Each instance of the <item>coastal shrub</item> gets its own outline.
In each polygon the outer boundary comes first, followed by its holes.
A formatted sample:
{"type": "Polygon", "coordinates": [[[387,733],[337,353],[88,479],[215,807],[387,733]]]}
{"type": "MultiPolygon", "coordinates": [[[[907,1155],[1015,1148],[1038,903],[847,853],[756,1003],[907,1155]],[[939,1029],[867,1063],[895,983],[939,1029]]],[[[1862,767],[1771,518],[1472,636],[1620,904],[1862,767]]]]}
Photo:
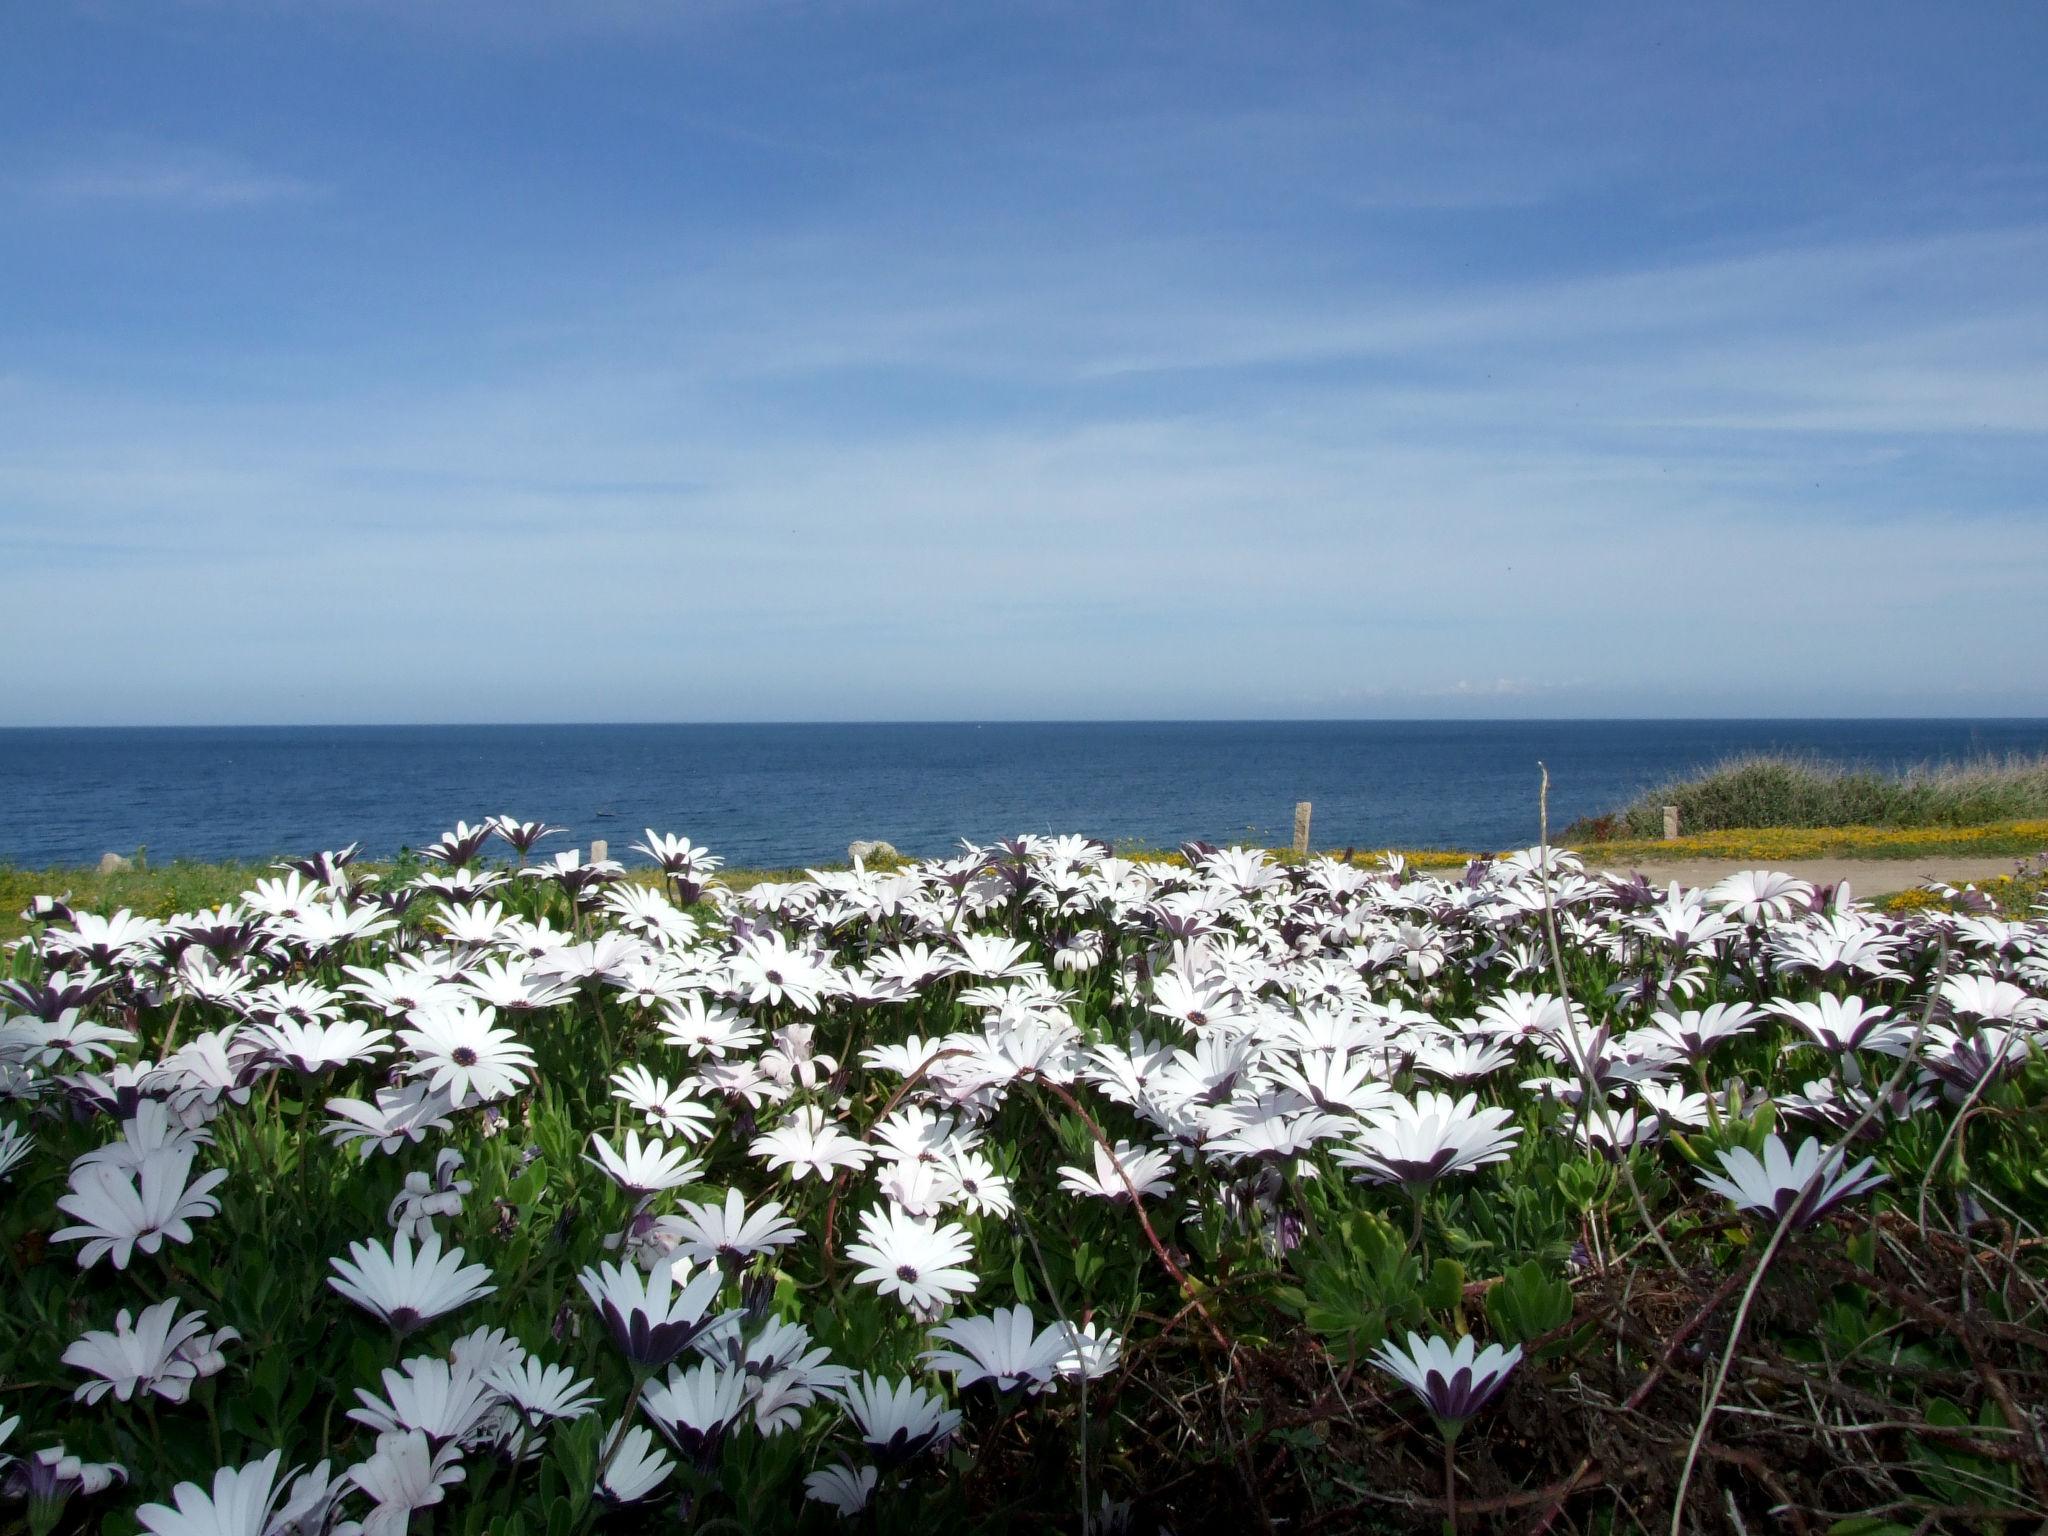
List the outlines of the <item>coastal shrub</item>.
{"type": "Polygon", "coordinates": [[[1603,841],[1607,837],[1656,838],[1663,832],[1663,806],[1678,806],[1681,830],[1687,834],[1744,828],[1899,827],[1957,827],[2048,816],[2048,755],[2018,756],[1919,766],[1898,774],[1800,756],[1761,754],[1728,759],[1698,774],[1651,787],[1617,815],[1589,818],[1566,830],[1565,841],[1603,841]]]}

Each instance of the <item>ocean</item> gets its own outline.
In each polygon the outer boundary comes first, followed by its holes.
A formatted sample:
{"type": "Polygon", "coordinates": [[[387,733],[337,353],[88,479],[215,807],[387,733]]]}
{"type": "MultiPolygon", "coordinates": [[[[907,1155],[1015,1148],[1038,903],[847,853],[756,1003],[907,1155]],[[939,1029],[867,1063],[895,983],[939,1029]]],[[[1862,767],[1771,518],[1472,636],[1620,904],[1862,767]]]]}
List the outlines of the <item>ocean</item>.
{"type": "Polygon", "coordinates": [[[1905,720],[993,723],[0,729],[0,863],[28,866],[94,863],[104,851],[205,859],[313,852],[359,840],[372,857],[430,841],[456,821],[503,813],[565,824],[571,832],[543,849],[607,839],[616,858],[647,828],[685,834],[742,867],[783,867],[843,859],[850,839],[885,839],[907,855],[926,856],[1020,832],[1080,832],[1122,844],[1169,848],[1189,839],[1286,844],[1296,801],[1311,800],[1318,847],[1512,847],[1535,841],[1539,759],[1552,772],[1551,826],[1619,807],[1648,786],[1735,753],[1774,748],[1881,767],[2048,748],[2048,720],[1905,720]]]}

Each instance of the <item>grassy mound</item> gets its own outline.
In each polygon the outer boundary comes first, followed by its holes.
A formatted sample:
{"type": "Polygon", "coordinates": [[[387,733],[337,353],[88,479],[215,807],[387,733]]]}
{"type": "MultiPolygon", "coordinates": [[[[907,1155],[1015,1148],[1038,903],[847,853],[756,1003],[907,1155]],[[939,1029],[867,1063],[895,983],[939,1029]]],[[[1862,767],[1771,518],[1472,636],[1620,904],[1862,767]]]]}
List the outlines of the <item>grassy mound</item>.
{"type": "Polygon", "coordinates": [[[1743,828],[1890,827],[1959,827],[2048,817],[2048,755],[2014,756],[1917,767],[1895,775],[1798,756],[1762,754],[1728,759],[1696,775],[1654,786],[1617,814],[1580,821],[1563,834],[1567,842],[1661,836],[1664,805],[1678,806],[1682,832],[1693,834],[1743,828]]]}

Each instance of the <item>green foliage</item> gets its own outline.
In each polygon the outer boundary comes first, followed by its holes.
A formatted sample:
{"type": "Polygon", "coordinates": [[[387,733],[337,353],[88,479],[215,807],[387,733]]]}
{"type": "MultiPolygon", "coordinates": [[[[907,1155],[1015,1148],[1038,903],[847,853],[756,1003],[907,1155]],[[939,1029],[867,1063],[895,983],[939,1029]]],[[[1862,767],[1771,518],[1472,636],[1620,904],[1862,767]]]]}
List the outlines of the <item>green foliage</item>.
{"type": "MultiPolygon", "coordinates": [[[[1902,774],[1887,774],[1799,756],[1760,754],[1728,759],[1696,775],[1651,787],[1610,821],[1612,831],[1635,839],[1661,836],[1664,805],[1678,806],[1682,831],[1689,834],[1741,828],[1861,827],[1961,827],[2048,816],[2048,754],[1918,767],[1902,774]]],[[[1597,830],[1577,826],[1564,833],[1567,840],[1597,830]]]]}
{"type": "Polygon", "coordinates": [[[1507,1272],[1485,1295],[1485,1312],[1497,1338],[1505,1344],[1523,1343],[1566,1326],[1573,1316],[1573,1296],[1568,1282],[1549,1277],[1539,1263],[1533,1260],[1507,1272]]]}
{"type": "Polygon", "coordinates": [[[1403,1235],[1386,1219],[1367,1209],[1351,1212],[1296,1256],[1300,1287],[1290,1294],[1311,1330],[1342,1345],[1346,1358],[1356,1359],[1376,1349],[1392,1329],[1419,1327],[1426,1305],[1420,1261],[1408,1251],[1403,1235]]]}

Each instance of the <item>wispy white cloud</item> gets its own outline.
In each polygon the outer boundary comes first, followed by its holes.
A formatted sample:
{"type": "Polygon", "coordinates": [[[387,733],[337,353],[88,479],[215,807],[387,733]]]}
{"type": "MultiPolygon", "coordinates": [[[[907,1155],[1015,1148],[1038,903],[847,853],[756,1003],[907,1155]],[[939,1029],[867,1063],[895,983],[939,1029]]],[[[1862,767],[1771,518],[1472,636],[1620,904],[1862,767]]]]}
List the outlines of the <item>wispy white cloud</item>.
{"type": "Polygon", "coordinates": [[[150,144],[129,141],[109,144],[90,152],[61,158],[40,172],[28,172],[16,185],[42,201],[69,206],[136,206],[186,210],[230,210],[306,200],[323,195],[327,188],[318,182],[261,167],[237,155],[192,145],[150,144]]]}

